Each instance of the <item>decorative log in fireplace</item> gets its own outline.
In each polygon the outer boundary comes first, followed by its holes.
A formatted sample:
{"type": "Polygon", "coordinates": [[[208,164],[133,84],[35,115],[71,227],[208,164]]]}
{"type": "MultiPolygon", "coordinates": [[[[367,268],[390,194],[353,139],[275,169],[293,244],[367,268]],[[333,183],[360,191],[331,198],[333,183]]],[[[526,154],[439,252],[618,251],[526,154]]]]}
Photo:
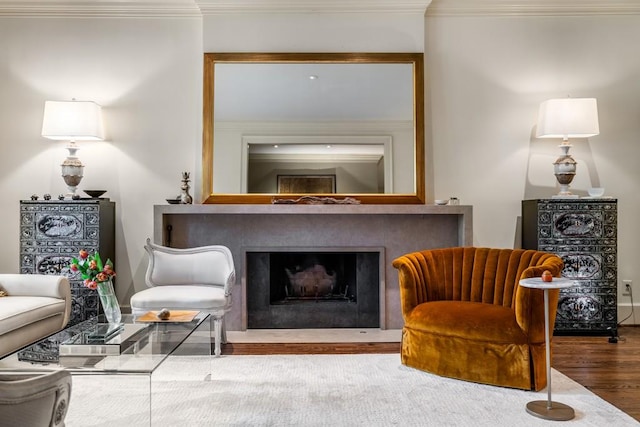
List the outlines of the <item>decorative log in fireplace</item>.
{"type": "MultiPolygon", "coordinates": [[[[338,292],[335,272],[329,274],[324,266],[320,264],[316,264],[304,270],[293,272],[285,268],[289,282],[283,286],[286,296],[284,301],[287,302],[297,300],[321,300],[332,299],[338,296],[343,296],[342,292],[338,292]]],[[[345,293],[348,291],[348,285],[345,289],[345,293]]]]}
{"type": "Polygon", "coordinates": [[[355,328],[378,327],[380,319],[380,285],[379,268],[381,252],[364,251],[355,253],[351,250],[325,252],[291,251],[281,252],[277,250],[262,252],[246,252],[248,327],[252,329],[268,328],[272,329],[319,328],[342,327],[355,328]]]}

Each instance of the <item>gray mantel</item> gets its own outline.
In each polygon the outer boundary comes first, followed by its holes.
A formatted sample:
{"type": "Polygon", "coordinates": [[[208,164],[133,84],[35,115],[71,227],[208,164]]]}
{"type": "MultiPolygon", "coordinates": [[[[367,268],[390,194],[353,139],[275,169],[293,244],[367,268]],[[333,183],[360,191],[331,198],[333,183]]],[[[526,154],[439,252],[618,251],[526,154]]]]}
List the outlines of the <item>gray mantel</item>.
{"type": "Polygon", "coordinates": [[[245,258],[248,251],[309,251],[318,250],[347,251],[377,250],[381,252],[381,329],[399,329],[403,326],[396,271],[391,264],[394,259],[406,253],[433,248],[472,245],[472,206],[404,205],[209,205],[154,205],[154,242],[180,248],[218,244],[229,247],[233,255],[238,281],[233,294],[233,307],[225,319],[228,330],[245,330],[247,323],[245,290],[246,286],[245,258]],[[169,225],[171,229],[169,242],[167,231],[169,225]]]}

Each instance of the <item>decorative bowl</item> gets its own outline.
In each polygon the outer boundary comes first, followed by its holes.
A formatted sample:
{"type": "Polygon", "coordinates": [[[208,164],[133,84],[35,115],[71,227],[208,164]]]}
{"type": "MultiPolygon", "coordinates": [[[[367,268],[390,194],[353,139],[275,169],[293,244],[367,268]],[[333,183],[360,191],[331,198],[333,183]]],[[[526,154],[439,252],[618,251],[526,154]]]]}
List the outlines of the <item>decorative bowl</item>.
{"type": "Polygon", "coordinates": [[[436,205],[447,205],[448,201],[449,200],[445,200],[437,199],[434,201],[436,205]]]}
{"type": "Polygon", "coordinates": [[[106,190],[83,190],[87,195],[93,198],[98,198],[104,194],[105,192],[106,194],[106,190]]]}
{"type": "Polygon", "coordinates": [[[181,202],[180,198],[175,198],[173,199],[166,199],[166,201],[170,204],[179,204],[181,202]]]}
{"type": "Polygon", "coordinates": [[[589,196],[594,197],[601,197],[604,195],[605,189],[601,187],[596,187],[598,188],[589,188],[588,191],[589,196]]]}

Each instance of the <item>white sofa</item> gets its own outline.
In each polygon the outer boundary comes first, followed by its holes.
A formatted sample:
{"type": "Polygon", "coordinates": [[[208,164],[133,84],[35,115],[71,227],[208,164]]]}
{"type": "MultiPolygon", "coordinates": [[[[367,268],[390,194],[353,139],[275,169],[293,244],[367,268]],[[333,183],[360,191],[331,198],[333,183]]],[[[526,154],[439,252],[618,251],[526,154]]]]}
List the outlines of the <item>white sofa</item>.
{"type": "Polygon", "coordinates": [[[67,278],[63,276],[19,274],[0,274],[0,289],[8,295],[0,297],[0,358],[63,329],[69,321],[71,309],[71,297],[70,284],[67,278]]]}

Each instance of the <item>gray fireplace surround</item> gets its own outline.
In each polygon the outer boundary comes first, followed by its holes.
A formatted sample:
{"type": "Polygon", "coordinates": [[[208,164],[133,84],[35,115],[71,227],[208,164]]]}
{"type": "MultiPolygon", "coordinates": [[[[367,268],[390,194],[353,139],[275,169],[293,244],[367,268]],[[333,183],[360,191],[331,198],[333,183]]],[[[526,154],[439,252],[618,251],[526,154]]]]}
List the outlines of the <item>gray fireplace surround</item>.
{"type": "Polygon", "coordinates": [[[433,248],[472,245],[472,206],[400,205],[208,205],[154,205],[154,241],[160,244],[180,248],[219,244],[229,247],[233,255],[238,282],[234,289],[232,309],[225,318],[227,330],[246,330],[248,326],[247,299],[247,253],[260,252],[379,252],[379,303],[380,307],[379,324],[380,329],[401,329],[403,322],[400,307],[397,273],[391,264],[394,259],[406,253],[433,248]]]}

